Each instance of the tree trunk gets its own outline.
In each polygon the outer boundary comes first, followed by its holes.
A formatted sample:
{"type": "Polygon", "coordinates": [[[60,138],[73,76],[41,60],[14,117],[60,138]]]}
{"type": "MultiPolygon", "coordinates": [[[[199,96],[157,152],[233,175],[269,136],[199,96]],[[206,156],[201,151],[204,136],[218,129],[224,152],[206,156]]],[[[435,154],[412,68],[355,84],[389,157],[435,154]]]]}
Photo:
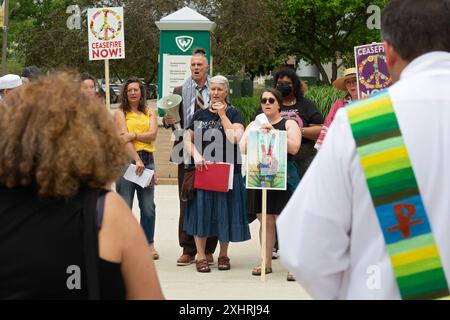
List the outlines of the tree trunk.
{"type": "Polygon", "coordinates": [[[320,60],[315,60],[314,63],[317,67],[318,68],[320,73],[322,77],[323,82],[327,85],[330,85],[330,82],[327,74],[325,70],[320,62],[320,60]]]}
{"type": "Polygon", "coordinates": [[[245,79],[245,65],[244,63],[241,67],[240,71],[239,72],[239,76],[241,81],[245,79]]]}
{"type": "Polygon", "coordinates": [[[332,62],[332,76],[331,83],[335,81],[337,78],[337,69],[338,69],[336,60],[332,62]]]}

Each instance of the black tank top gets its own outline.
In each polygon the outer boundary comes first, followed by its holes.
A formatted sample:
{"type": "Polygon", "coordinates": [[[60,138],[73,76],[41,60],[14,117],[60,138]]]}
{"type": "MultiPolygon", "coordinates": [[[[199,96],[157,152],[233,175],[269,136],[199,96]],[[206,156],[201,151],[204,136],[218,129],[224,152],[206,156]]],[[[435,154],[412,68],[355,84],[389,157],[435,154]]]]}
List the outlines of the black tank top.
{"type": "MultiPolygon", "coordinates": [[[[88,294],[86,275],[85,251],[83,244],[83,230],[84,226],[82,217],[83,207],[82,197],[78,195],[70,199],[46,200],[39,200],[31,188],[8,189],[0,186],[0,299],[87,299],[88,294]]],[[[121,273],[120,264],[109,262],[98,257],[98,271],[99,295],[101,299],[125,299],[125,291],[121,273]]]]}
{"type": "MultiPolygon", "coordinates": [[[[276,124],[272,124],[273,128],[282,131],[287,131],[286,129],[286,125],[287,119],[283,118],[277,123],[276,124]]],[[[292,155],[288,153],[287,161],[292,160],[293,160],[293,155],[292,155]]]]}

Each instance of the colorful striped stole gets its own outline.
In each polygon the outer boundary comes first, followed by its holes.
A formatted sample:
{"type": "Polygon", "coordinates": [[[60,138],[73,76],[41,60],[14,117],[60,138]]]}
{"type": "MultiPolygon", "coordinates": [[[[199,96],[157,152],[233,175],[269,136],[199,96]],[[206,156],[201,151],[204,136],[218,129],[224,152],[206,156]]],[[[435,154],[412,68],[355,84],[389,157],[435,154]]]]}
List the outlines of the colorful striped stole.
{"type": "Polygon", "coordinates": [[[389,94],[384,92],[370,99],[352,104],[347,107],[348,116],[362,166],[391,261],[398,286],[403,299],[429,299],[448,298],[449,294],[448,285],[426,211],[420,194],[410,159],[389,94]]]}

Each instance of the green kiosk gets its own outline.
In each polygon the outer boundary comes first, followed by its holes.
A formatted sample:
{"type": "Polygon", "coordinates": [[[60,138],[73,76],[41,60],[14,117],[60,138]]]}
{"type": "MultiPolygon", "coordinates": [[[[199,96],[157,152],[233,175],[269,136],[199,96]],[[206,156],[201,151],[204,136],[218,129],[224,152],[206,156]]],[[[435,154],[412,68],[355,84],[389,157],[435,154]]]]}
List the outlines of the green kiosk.
{"type": "Polygon", "coordinates": [[[188,7],[185,7],[163,18],[156,24],[160,31],[160,45],[158,75],[158,98],[160,99],[172,93],[174,88],[183,84],[190,75],[190,58],[194,49],[200,47],[205,49],[210,67],[210,72],[212,75],[211,38],[211,32],[215,29],[216,24],[188,7]]]}

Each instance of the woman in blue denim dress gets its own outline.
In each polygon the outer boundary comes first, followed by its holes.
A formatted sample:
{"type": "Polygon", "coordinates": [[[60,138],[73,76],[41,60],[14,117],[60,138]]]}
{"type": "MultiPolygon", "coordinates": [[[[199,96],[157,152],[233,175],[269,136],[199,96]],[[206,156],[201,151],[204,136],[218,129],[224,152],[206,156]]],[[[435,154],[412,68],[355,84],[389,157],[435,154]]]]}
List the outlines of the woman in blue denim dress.
{"type": "MultiPolygon", "coordinates": [[[[153,153],[155,150],[155,142],[157,134],[157,120],[154,109],[149,108],[146,104],[146,95],[143,84],[138,78],[133,77],[126,80],[122,87],[120,108],[114,113],[115,121],[118,132],[126,146],[127,151],[136,166],[136,174],[141,175],[145,168],[155,170],[153,153]]],[[[143,188],[138,185],[123,178],[123,175],[116,185],[117,192],[121,195],[130,207],[132,207],[135,191],[137,194],[141,216],[140,223],[143,228],[147,238],[151,255],[155,260],[159,259],[159,255],[154,246],[155,214],[154,191],[154,178],[149,187],[143,188]]]]}
{"type": "Polygon", "coordinates": [[[207,237],[217,236],[220,246],[220,251],[218,259],[218,270],[229,270],[231,266],[228,254],[229,242],[242,242],[250,239],[250,232],[247,219],[246,204],[246,193],[243,179],[241,173],[241,167],[242,161],[238,144],[244,131],[243,120],[240,112],[229,104],[228,99],[230,89],[228,80],[222,76],[215,76],[209,80],[209,88],[210,102],[208,108],[196,111],[184,142],[185,150],[193,157],[196,170],[207,170],[208,162],[225,162],[233,165],[233,188],[227,192],[223,192],[195,189],[194,197],[187,203],[184,224],[184,230],[189,234],[194,236],[197,253],[196,270],[203,273],[211,271],[205,253],[207,237]]]}

